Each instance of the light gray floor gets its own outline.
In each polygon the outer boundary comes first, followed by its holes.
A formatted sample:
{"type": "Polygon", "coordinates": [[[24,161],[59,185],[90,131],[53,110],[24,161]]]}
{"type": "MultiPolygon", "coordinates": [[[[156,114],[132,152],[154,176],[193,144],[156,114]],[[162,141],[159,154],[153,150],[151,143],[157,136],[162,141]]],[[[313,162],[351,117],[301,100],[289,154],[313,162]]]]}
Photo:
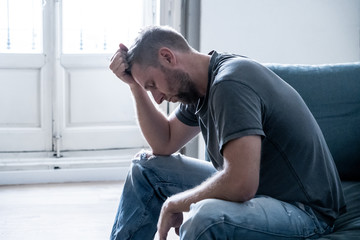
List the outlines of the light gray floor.
{"type": "MultiPolygon", "coordinates": [[[[46,240],[70,240],[74,239],[101,240],[109,239],[109,236],[116,212],[123,185],[123,182],[98,182],[96,183],[78,183],[31,185],[9,186],[0,186],[0,239],[9,240],[27,239],[46,240]]],[[[172,229],[168,238],[170,240],[178,239],[172,229]]]]}

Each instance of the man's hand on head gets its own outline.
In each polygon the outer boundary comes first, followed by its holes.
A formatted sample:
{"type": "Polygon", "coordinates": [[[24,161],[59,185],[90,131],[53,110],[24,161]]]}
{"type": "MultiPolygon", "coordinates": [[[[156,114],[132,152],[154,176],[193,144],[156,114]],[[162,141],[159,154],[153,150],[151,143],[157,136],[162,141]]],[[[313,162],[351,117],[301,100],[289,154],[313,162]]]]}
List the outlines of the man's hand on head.
{"type": "Polygon", "coordinates": [[[124,44],[120,43],[119,48],[111,58],[109,67],[113,72],[116,76],[124,82],[130,85],[137,84],[133,78],[131,74],[127,69],[129,68],[129,65],[126,60],[126,56],[128,51],[128,49],[124,44]]]}

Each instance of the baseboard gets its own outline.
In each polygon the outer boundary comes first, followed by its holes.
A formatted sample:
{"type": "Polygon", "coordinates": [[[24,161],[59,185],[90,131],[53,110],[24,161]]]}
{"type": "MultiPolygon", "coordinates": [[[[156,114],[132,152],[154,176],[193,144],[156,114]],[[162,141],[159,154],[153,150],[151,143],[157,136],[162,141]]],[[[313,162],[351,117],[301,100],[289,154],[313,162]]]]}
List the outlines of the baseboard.
{"type": "Polygon", "coordinates": [[[89,168],[67,169],[60,169],[38,170],[5,171],[0,172],[0,185],[28,184],[51,183],[78,182],[101,181],[120,181],[125,180],[129,167],[108,167],[104,168],[102,167],[100,168],[89,168]]]}
{"type": "Polygon", "coordinates": [[[126,178],[132,159],[135,154],[140,149],[125,149],[127,150],[105,151],[67,152],[60,158],[53,157],[48,154],[30,153],[0,155],[0,185],[21,184],[55,183],[74,182],[101,181],[120,181],[126,178]]]}

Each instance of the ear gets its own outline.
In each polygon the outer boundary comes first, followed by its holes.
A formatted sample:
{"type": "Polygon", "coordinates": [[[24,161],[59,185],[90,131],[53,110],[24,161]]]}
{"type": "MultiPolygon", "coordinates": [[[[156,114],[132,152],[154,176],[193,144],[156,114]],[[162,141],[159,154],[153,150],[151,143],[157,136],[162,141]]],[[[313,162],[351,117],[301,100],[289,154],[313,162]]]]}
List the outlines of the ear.
{"type": "Polygon", "coordinates": [[[171,65],[175,65],[176,63],[176,57],[174,53],[171,49],[164,47],[159,49],[159,59],[160,63],[164,64],[165,66],[170,64],[171,65]]]}

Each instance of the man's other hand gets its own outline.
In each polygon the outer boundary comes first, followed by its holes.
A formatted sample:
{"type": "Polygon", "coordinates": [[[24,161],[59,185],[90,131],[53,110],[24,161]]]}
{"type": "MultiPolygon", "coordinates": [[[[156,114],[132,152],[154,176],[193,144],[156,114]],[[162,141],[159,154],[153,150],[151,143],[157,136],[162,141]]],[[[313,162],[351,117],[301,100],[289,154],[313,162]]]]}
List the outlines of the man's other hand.
{"type": "Polygon", "coordinates": [[[183,213],[181,212],[172,212],[170,205],[168,201],[166,201],[163,205],[162,209],[161,210],[159,219],[158,224],[158,232],[159,240],[166,240],[168,232],[173,226],[175,229],[176,234],[179,235],[179,229],[183,221],[183,213]]]}

